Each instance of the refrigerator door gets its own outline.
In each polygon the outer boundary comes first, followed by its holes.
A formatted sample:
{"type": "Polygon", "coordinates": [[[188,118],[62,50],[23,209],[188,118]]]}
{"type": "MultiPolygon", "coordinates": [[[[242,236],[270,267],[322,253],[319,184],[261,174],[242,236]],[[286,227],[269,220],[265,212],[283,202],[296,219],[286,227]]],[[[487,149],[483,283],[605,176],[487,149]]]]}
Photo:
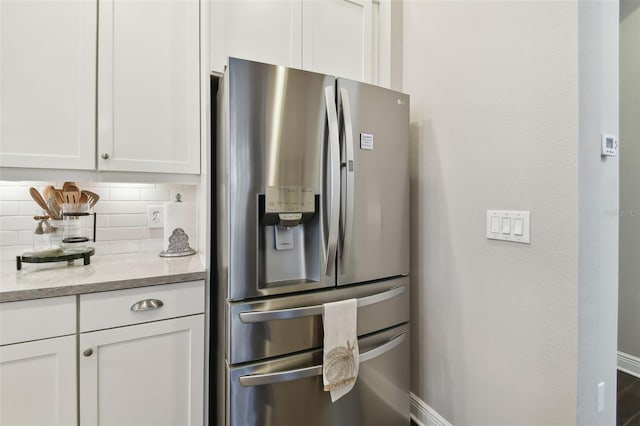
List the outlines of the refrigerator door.
{"type": "Polygon", "coordinates": [[[341,129],[342,179],[340,234],[338,268],[338,285],[344,285],[409,274],[409,95],[366,84],[339,78],[337,82],[337,91],[341,129]]]}
{"type": "Polygon", "coordinates": [[[310,290],[335,285],[335,261],[338,232],[339,198],[339,149],[334,77],[278,66],[231,58],[223,79],[223,88],[219,95],[220,122],[216,160],[217,165],[219,284],[228,287],[228,299],[235,300],[310,290]]]}
{"type": "Polygon", "coordinates": [[[230,364],[242,363],[320,347],[323,345],[322,303],[354,298],[358,300],[357,332],[360,336],[409,321],[409,277],[400,278],[359,286],[322,291],[299,295],[264,299],[253,301],[230,303],[227,310],[229,317],[226,323],[230,326],[226,358],[230,364]]]}
{"type": "Polygon", "coordinates": [[[227,389],[230,409],[226,424],[232,426],[390,426],[407,426],[409,422],[409,325],[405,324],[359,339],[360,359],[359,374],[354,388],[346,395],[332,404],[329,392],[323,391],[322,378],[322,351],[318,350],[284,357],[276,360],[227,369],[227,389]]]}

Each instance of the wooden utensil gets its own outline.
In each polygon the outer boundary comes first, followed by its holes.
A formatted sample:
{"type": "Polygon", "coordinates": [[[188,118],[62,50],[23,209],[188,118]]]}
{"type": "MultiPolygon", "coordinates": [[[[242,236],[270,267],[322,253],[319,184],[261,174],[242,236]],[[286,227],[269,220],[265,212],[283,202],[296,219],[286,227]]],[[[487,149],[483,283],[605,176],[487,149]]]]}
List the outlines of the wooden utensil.
{"type": "Polygon", "coordinates": [[[56,189],[51,185],[47,185],[43,190],[43,197],[48,206],[51,213],[53,213],[52,219],[59,220],[62,218],[60,210],[60,205],[56,199],[56,189]]]}
{"type": "Polygon", "coordinates": [[[51,217],[53,216],[53,215],[46,202],[36,188],[32,187],[30,187],[29,192],[33,199],[38,205],[40,207],[51,217]]]}
{"type": "Polygon", "coordinates": [[[63,191],[66,191],[69,186],[73,186],[77,187],[77,186],[76,182],[66,181],[68,182],[64,182],[62,188],[63,191]]]}
{"type": "Polygon", "coordinates": [[[77,210],[77,207],[80,200],[81,193],[78,187],[72,184],[67,185],[66,189],[63,189],[63,197],[66,203],[71,204],[73,210],[77,210]]]}
{"type": "Polygon", "coordinates": [[[65,202],[62,190],[60,190],[56,189],[54,194],[55,196],[55,200],[58,207],[58,210],[61,210],[61,207],[64,202],[65,204],[65,202]]]}
{"type": "Polygon", "coordinates": [[[48,201],[50,198],[55,197],[55,190],[54,186],[50,185],[48,185],[43,189],[43,193],[42,194],[44,199],[48,201]]]}
{"type": "Polygon", "coordinates": [[[100,198],[99,195],[91,191],[85,190],[81,190],[82,196],[86,196],[90,208],[93,208],[100,198]]]}

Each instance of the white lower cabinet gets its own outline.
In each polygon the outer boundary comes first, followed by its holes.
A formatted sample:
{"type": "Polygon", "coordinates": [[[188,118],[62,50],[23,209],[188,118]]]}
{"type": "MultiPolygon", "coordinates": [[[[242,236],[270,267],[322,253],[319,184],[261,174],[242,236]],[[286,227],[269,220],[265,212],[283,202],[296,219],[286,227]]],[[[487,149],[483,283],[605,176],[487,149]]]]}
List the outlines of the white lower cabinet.
{"type": "Polygon", "coordinates": [[[204,281],[190,282],[81,295],[79,305],[79,383],[80,424],[84,426],[93,425],[142,426],[203,425],[204,414],[204,281]]]}
{"type": "Polygon", "coordinates": [[[195,281],[71,296],[0,303],[0,425],[69,426],[80,425],[123,426],[202,425],[204,421],[204,299],[204,281],[195,281]]]}
{"type": "Polygon", "coordinates": [[[100,331],[80,334],[80,415],[81,425],[130,425],[134,426],[153,425],[203,425],[204,353],[204,314],[100,331]]]}
{"type": "Polygon", "coordinates": [[[0,347],[0,425],[31,425],[35,426],[58,425],[77,425],[76,397],[76,335],[67,336],[8,345],[0,347]]]}
{"type": "Polygon", "coordinates": [[[0,303],[0,425],[76,425],[77,418],[76,296],[71,296],[0,303]]]}

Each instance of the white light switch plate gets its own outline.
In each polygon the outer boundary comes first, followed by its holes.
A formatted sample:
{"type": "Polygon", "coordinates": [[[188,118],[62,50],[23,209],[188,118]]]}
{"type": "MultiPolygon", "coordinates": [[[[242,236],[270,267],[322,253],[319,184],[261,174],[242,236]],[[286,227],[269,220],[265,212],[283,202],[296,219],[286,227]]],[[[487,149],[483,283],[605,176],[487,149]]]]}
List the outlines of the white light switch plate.
{"type": "Polygon", "coordinates": [[[530,211],[525,211],[487,210],[486,228],[486,238],[491,239],[530,244],[530,211]]]}

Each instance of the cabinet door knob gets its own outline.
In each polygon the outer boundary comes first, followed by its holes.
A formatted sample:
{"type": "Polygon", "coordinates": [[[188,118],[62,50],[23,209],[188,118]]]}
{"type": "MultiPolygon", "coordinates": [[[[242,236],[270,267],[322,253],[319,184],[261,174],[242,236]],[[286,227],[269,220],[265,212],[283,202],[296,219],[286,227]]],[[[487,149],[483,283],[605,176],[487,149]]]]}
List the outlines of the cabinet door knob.
{"type": "Polygon", "coordinates": [[[87,357],[91,356],[93,354],[93,350],[92,349],[88,349],[83,352],[83,354],[86,358],[87,357]]]}
{"type": "Polygon", "coordinates": [[[110,158],[110,157],[108,153],[104,153],[101,155],[102,159],[106,160],[110,158]]]}

